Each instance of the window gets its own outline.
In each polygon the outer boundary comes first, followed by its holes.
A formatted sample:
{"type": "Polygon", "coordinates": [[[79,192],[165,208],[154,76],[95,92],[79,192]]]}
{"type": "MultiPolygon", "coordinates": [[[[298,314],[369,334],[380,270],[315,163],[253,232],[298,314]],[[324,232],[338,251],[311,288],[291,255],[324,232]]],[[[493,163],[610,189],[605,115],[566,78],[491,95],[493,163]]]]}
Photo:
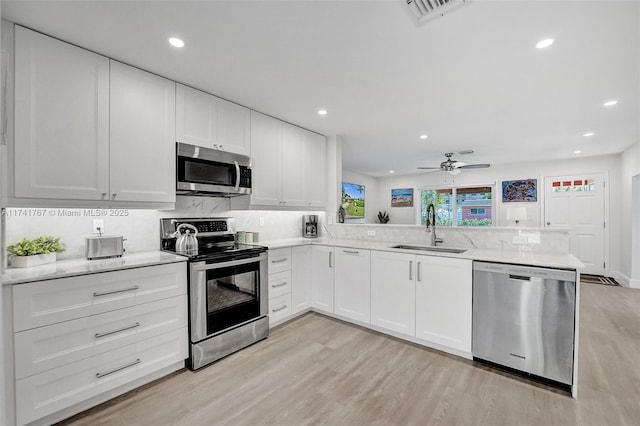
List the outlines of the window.
{"type": "Polygon", "coordinates": [[[493,199],[492,195],[493,187],[489,186],[483,186],[481,187],[470,187],[423,189],[420,192],[421,196],[420,215],[420,224],[426,225],[426,212],[429,204],[434,204],[436,217],[436,226],[492,226],[493,199]]]}

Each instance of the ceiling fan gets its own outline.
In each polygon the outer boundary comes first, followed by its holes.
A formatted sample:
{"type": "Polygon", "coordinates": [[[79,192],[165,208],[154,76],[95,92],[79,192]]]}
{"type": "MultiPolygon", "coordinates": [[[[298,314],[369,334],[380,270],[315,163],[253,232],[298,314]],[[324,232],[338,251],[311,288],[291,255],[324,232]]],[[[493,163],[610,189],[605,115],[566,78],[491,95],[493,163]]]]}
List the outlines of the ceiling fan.
{"type": "Polygon", "coordinates": [[[447,172],[454,175],[459,173],[462,171],[459,169],[467,169],[486,168],[490,167],[490,164],[468,164],[464,162],[457,161],[452,159],[453,153],[444,153],[447,159],[441,163],[439,167],[417,167],[417,169],[426,170],[439,170],[447,172]]]}

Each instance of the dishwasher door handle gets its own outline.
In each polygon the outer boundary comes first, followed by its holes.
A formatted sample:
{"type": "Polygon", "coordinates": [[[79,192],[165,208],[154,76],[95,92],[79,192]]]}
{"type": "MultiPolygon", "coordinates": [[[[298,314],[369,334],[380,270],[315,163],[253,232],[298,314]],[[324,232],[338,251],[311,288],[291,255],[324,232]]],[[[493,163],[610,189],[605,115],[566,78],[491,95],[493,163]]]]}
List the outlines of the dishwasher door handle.
{"type": "Polygon", "coordinates": [[[523,276],[519,275],[509,274],[509,278],[514,280],[529,281],[531,280],[531,277],[527,276],[523,276]]]}

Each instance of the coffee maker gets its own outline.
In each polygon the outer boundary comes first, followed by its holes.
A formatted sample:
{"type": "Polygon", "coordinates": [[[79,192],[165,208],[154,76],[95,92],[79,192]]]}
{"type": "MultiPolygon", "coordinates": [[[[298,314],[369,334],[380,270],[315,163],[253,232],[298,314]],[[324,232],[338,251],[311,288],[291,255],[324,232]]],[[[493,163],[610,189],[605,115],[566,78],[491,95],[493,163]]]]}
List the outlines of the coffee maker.
{"type": "Polygon", "coordinates": [[[304,238],[318,238],[318,215],[303,215],[302,220],[302,234],[304,238]]]}

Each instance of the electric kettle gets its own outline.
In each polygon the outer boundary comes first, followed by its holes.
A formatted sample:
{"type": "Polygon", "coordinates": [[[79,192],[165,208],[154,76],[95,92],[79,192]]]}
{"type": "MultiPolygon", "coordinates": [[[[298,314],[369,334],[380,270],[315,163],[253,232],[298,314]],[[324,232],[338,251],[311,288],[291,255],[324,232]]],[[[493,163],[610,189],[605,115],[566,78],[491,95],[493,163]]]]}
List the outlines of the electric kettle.
{"type": "Polygon", "coordinates": [[[180,254],[191,255],[198,255],[198,250],[197,229],[193,226],[189,224],[180,224],[177,228],[174,234],[177,238],[176,245],[176,252],[180,254]],[[185,227],[184,233],[179,232],[185,227]],[[192,230],[195,234],[190,234],[192,230]]]}

